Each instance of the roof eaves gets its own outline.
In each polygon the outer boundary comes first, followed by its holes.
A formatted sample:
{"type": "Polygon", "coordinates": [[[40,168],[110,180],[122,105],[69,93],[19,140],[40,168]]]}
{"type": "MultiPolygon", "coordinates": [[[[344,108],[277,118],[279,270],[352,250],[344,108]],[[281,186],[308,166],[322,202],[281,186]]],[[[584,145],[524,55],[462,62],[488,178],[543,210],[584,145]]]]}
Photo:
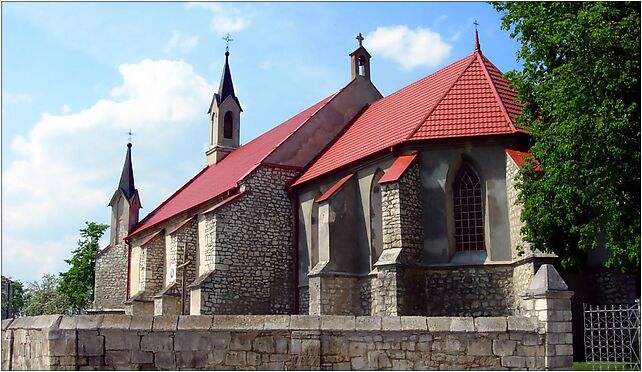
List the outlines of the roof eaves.
{"type": "Polygon", "coordinates": [[[353,177],[356,173],[356,171],[345,176],[338,181],[329,189],[323,194],[317,198],[316,197],[315,202],[320,203],[327,200],[332,197],[335,193],[341,189],[345,183],[353,177]]]}
{"type": "Polygon", "coordinates": [[[516,131],[516,128],[501,98],[486,66],[482,55],[480,52],[477,56],[477,58],[485,75],[485,76],[488,81],[495,98],[500,107],[501,110],[507,120],[510,127],[512,131],[516,131]]]}
{"type": "Polygon", "coordinates": [[[178,225],[178,226],[168,233],[168,235],[170,235],[174,234],[190,222],[196,217],[196,214],[193,215],[187,218],[178,225]]]}
{"type": "Polygon", "coordinates": [[[398,181],[414,161],[418,154],[416,151],[415,153],[407,155],[401,155],[395,159],[393,163],[384,174],[379,181],[379,184],[381,184],[398,181]]]}
{"type": "Polygon", "coordinates": [[[140,245],[141,248],[154,240],[158,237],[163,233],[165,229],[162,229],[153,234],[142,242],[140,245]]]}
{"type": "Polygon", "coordinates": [[[466,66],[460,73],[457,78],[453,80],[452,84],[448,87],[436,102],[422,119],[415,127],[406,138],[402,139],[399,143],[394,144],[398,145],[412,138],[439,105],[441,102],[452,89],[457,82],[458,82],[475,60],[475,58],[478,53],[476,52],[469,56],[470,60],[466,66]]]}

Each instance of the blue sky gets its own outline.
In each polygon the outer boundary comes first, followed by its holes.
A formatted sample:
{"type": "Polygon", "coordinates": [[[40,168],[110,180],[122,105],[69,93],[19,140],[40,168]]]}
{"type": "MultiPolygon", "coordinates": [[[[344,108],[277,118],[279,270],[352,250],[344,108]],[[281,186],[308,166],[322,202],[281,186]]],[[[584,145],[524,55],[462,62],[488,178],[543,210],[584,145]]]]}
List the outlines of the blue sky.
{"type": "Polygon", "coordinates": [[[123,163],[129,127],[133,130],[133,160],[136,183],[143,205],[142,218],[205,165],[205,149],[208,133],[207,107],[220,78],[226,43],[220,38],[231,32],[230,63],[236,92],[244,109],[241,121],[241,140],[243,144],[341,88],[350,81],[349,54],[358,46],[354,36],[360,31],[365,37],[364,45],[371,52],[372,81],[385,96],[473,52],[474,40],[474,20],[478,20],[482,51],[503,71],[520,68],[514,56],[519,45],[500,29],[500,15],[487,3],[62,3],[3,3],[2,11],[2,274],[27,282],[39,279],[44,272],[55,273],[66,270],[64,259],[70,257],[85,221],[109,223],[110,211],[107,204],[116,187],[123,163]]]}

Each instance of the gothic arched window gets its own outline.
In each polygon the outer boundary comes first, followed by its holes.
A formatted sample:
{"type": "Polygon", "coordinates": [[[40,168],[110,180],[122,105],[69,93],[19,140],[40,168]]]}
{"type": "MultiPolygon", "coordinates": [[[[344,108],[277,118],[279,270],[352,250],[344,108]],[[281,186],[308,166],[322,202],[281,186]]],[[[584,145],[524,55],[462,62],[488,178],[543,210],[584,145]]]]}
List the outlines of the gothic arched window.
{"type": "Polygon", "coordinates": [[[233,116],[231,111],[227,111],[224,117],[224,132],[223,134],[225,139],[232,139],[233,137],[233,116]]]}
{"type": "Polygon", "coordinates": [[[472,168],[464,162],[461,166],[456,175],[452,185],[453,194],[455,241],[456,251],[469,251],[484,250],[484,237],[482,195],[480,179],[472,168]]]}
{"type": "Polygon", "coordinates": [[[371,253],[371,264],[374,265],[377,261],[383,251],[383,238],[382,215],[382,203],[381,186],[379,185],[379,181],[384,174],[382,170],[378,168],[373,178],[370,190],[370,209],[371,253]]]}

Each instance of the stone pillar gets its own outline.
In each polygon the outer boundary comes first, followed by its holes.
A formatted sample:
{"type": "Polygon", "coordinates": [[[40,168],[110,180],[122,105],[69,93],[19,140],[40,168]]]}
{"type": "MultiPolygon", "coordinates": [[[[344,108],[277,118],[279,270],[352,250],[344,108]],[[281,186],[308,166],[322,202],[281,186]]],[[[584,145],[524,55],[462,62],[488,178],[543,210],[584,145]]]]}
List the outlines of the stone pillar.
{"type": "Polygon", "coordinates": [[[568,290],[568,287],[552,264],[543,264],[533,278],[528,288],[522,296],[525,312],[529,315],[537,318],[539,322],[539,332],[545,335],[545,366],[546,370],[563,369],[572,369],[573,358],[571,298],[575,292],[568,290]]]}
{"type": "Polygon", "coordinates": [[[423,256],[423,236],[421,186],[419,162],[415,161],[398,180],[382,184],[382,215],[383,237],[383,251],[378,260],[374,265],[377,276],[373,283],[372,296],[372,314],[383,316],[410,315],[424,315],[426,304],[424,291],[425,277],[412,268],[421,263],[423,256]],[[417,291],[419,287],[423,288],[417,291]]]}

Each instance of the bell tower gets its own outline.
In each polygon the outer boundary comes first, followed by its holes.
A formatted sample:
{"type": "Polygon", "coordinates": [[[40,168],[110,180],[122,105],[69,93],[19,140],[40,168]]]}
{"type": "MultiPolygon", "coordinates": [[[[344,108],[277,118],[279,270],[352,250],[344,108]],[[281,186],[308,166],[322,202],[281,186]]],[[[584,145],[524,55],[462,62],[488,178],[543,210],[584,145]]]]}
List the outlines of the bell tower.
{"type": "Polygon", "coordinates": [[[360,76],[361,76],[370,81],[370,60],[371,56],[362,44],[364,38],[360,32],[356,37],[359,45],[357,49],[350,54],[351,60],[351,80],[353,80],[360,76]]]}
{"type": "Polygon", "coordinates": [[[235,94],[229,63],[229,42],[232,41],[228,34],[224,39],[227,43],[225,55],[225,62],[219,86],[218,92],[214,94],[208,113],[210,117],[209,147],[206,153],[208,166],[216,163],[240,146],[240,113],[243,111],[239,101],[235,94]]]}

